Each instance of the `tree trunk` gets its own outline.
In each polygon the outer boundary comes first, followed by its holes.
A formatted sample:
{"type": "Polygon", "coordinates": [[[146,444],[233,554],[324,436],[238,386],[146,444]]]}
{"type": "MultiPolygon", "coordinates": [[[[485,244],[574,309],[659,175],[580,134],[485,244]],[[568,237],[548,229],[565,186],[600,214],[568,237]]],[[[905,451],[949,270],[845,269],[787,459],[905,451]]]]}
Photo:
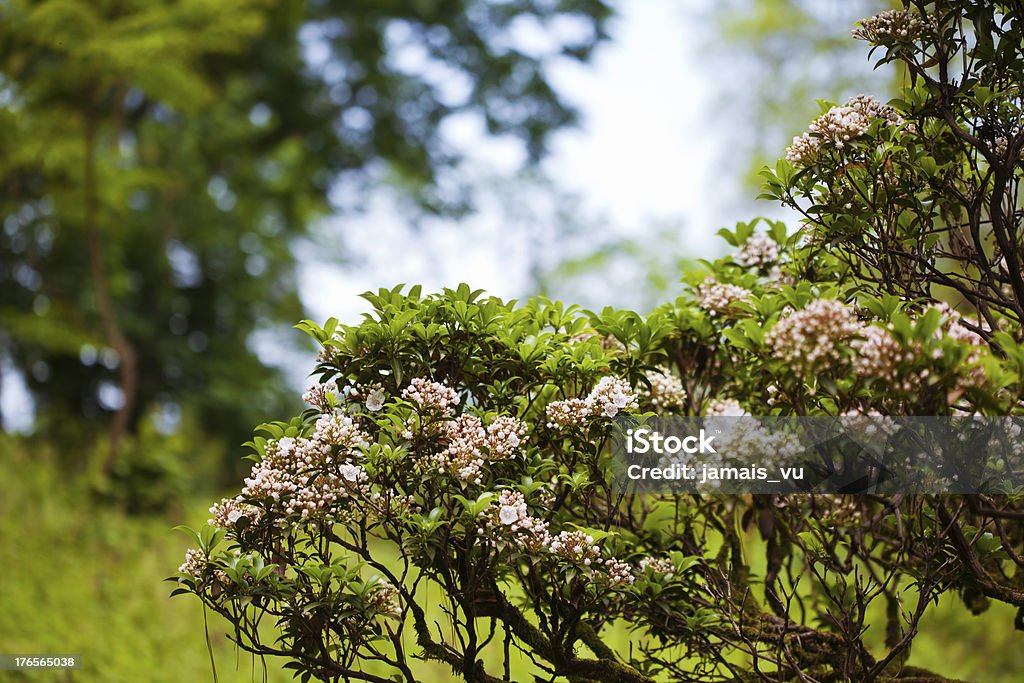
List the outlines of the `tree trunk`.
{"type": "Polygon", "coordinates": [[[99,317],[106,341],[119,357],[118,384],[124,400],[113,416],[109,437],[109,449],[103,465],[104,475],[110,475],[116,462],[122,439],[128,427],[135,408],[138,386],[138,375],[137,358],[134,348],[124,335],[118,323],[110,291],[104,256],[103,237],[99,219],[98,194],[96,175],[96,123],[93,114],[87,113],[85,119],[85,148],[83,185],[84,191],[84,220],[88,246],[88,258],[99,317]]]}

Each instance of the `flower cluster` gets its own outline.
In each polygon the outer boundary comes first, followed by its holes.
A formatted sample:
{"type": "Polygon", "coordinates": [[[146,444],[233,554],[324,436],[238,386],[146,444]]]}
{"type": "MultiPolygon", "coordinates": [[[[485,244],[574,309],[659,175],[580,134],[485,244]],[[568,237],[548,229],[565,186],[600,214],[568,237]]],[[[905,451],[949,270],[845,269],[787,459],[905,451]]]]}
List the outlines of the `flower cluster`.
{"type": "Polygon", "coordinates": [[[854,28],[851,32],[853,38],[866,41],[876,45],[888,45],[913,42],[918,39],[926,27],[926,23],[910,12],[903,10],[888,10],[871,17],[861,20],[858,27],[854,28]]]}
{"type": "Polygon", "coordinates": [[[850,141],[864,134],[870,123],[870,119],[860,110],[851,106],[834,106],[810,124],[811,134],[825,143],[831,143],[837,148],[841,149],[850,141]]]}
{"type": "Polygon", "coordinates": [[[595,572],[594,577],[602,583],[613,587],[628,585],[634,581],[634,571],[632,565],[613,557],[603,558],[601,548],[595,542],[594,538],[582,530],[562,531],[556,535],[549,535],[545,528],[546,542],[541,549],[563,561],[582,567],[589,568],[595,572]]]}
{"type": "Polygon", "coordinates": [[[485,461],[480,447],[486,438],[486,432],[479,417],[471,415],[463,415],[444,425],[444,435],[448,442],[444,450],[429,457],[434,466],[449,473],[456,478],[464,481],[471,480],[478,484],[482,482],[481,471],[485,461]]]}
{"type": "Polygon", "coordinates": [[[630,563],[614,558],[608,558],[604,560],[604,568],[603,576],[608,585],[614,587],[627,586],[633,583],[635,579],[634,574],[634,567],[630,563]]]}
{"type": "Polygon", "coordinates": [[[650,572],[656,575],[660,575],[666,578],[670,578],[675,573],[675,567],[671,561],[667,558],[657,558],[648,556],[641,559],[638,565],[638,573],[643,574],[650,570],[650,572]]]}
{"type": "Polygon", "coordinates": [[[253,519],[251,501],[261,506],[263,512],[272,510],[282,515],[297,515],[304,519],[318,519],[327,523],[337,521],[344,498],[365,494],[366,472],[348,457],[357,449],[370,443],[368,437],[349,416],[338,411],[319,416],[311,437],[282,437],[265,445],[262,460],[254,465],[242,488],[241,495],[230,501],[224,501],[210,509],[218,526],[229,528],[243,513],[253,519]]]}
{"type": "Polygon", "coordinates": [[[579,425],[592,415],[591,405],[584,399],[576,398],[571,398],[566,400],[554,401],[548,404],[546,410],[548,428],[566,428],[579,425]]]}
{"type": "Polygon", "coordinates": [[[596,545],[594,538],[581,530],[565,531],[553,535],[550,531],[548,522],[530,515],[524,495],[520,492],[512,489],[502,489],[498,498],[481,515],[483,522],[476,532],[486,538],[493,547],[501,543],[518,551],[535,555],[540,553],[551,555],[576,565],[601,571],[595,577],[604,584],[612,587],[628,585],[634,581],[634,567],[629,563],[613,558],[603,558],[600,546],[596,545]]]}
{"type": "Polygon", "coordinates": [[[593,537],[580,530],[563,531],[552,537],[548,547],[549,552],[558,556],[563,559],[578,565],[589,566],[600,560],[600,547],[596,545],[593,537]]]}
{"type": "MultiPolygon", "coordinates": [[[[493,545],[498,538],[523,552],[537,552],[550,545],[551,539],[547,522],[529,515],[524,495],[520,492],[512,489],[504,489],[499,493],[499,498],[488,510],[481,514],[485,517],[484,525],[493,532],[488,537],[493,545]]],[[[482,536],[485,530],[482,526],[478,531],[482,536]]]]}
{"type": "Polygon", "coordinates": [[[423,378],[414,378],[402,392],[402,398],[409,400],[416,404],[421,412],[435,414],[448,417],[454,414],[454,406],[458,405],[460,399],[456,391],[440,383],[423,378]]]}
{"type": "Polygon", "coordinates": [[[463,415],[442,425],[442,437],[446,444],[443,450],[429,457],[429,461],[437,468],[450,474],[460,480],[482,484],[482,469],[487,459],[502,460],[514,458],[526,432],[526,426],[516,418],[505,416],[498,417],[485,429],[479,416],[463,415]]]}
{"type": "Polygon", "coordinates": [[[359,447],[366,447],[369,443],[368,438],[356,424],[350,416],[338,412],[322,415],[316,422],[313,436],[310,441],[315,444],[334,446],[339,446],[345,449],[352,450],[359,447]]]}
{"type": "Polygon", "coordinates": [[[720,283],[712,276],[708,276],[702,284],[698,286],[695,294],[698,306],[707,311],[713,316],[720,313],[727,313],[734,303],[748,299],[751,295],[751,291],[735,285],[720,283]]]}
{"type": "Polygon", "coordinates": [[[802,309],[782,318],[766,336],[766,341],[776,357],[803,371],[815,371],[842,359],[842,349],[848,340],[862,329],[854,309],[841,302],[829,299],[817,299],[802,309]]]}
{"type": "Polygon", "coordinates": [[[242,498],[256,500],[268,506],[275,506],[288,500],[298,491],[298,486],[293,477],[286,470],[275,467],[266,461],[255,464],[249,476],[244,479],[244,485],[242,489],[242,498]]]}
{"type": "Polygon", "coordinates": [[[896,126],[904,124],[904,120],[897,110],[890,106],[883,104],[878,100],[873,97],[864,94],[860,94],[849,99],[848,104],[853,109],[869,119],[883,119],[890,125],[896,126]]]}
{"type": "Polygon", "coordinates": [[[862,406],[846,410],[841,415],[841,423],[845,432],[852,437],[869,442],[877,437],[887,437],[897,433],[899,429],[895,420],[874,409],[866,409],[862,406]]]}
{"type": "Polygon", "coordinates": [[[338,396],[339,390],[335,380],[333,378],[325,382],[311,385],[302,396],[303,401],[309,405],[322,411],[327,411],[332,409],[327,394],[338,396]]]}
{"type": "Polygon", "coordinates": [[[182,565],[179,566],[178,570],[180,573],[187,574],[194,577],[201,577],[206,566],[206,558],[201,551],[192,548],[186,549],[185,559],[182,565]]]}
{"type": "Polygon", "coordinates": [[[735,399],[712,399],[707,404],[704,412],[707,417],[737,417],[749,415],[735,399]]]}
{"type": "Polygon", "coordinates": [[[820,157],[820,152],[819,141],[811,136],[810,134],[805,132],[793,138],[792,143],[785,149],[785,159],[796,166],[809,166],[814,164],[820,157]]]}
{"type": "Polygon", "coordinates": [[[563,531],[550,537],[546,547],[547,552],[561,560],[578,566],[591,569],[594,573],[594,578],[611,587],[626,586],[634,582],[634,569],[632,565],[613,557],[603,558],[601,548],[595,542],[594,538],[582,530],[563,531]]]}
{"type": "Polygon", "coordinates": [[[508,416],[499,416],[493,420],[487,428],[486,439],[486,447],[490,459],[495,460],[509,459],[515,457],[517,450],[526,434],[527,430],[526,425],[516,418],[508,416]]]}
{"type": "Polygon", "coordinates": [[[650,389],[640,389],[640,395],[655,411],[663,411],[675,409],[680,409],[685,405],[686,393],[681,380],[666,369],[648,373],[646,377],[650,383],[650,389]]]}
{"type": "Polygon", "coordinates": [[[592,406],[595,414],[613,418],[621,411],[637,410],[638,406],[635,396],[632,392],[629,384],[624,380],[612,377],[603,377],[590,393],[586,399],[592,406]]]}
{"type": "Polygon", "coordinates": [[[351,480],[333,472],[319,472],[311,478],[301,482],[291,500],[286,503],[284,510],[287,515],[299,515],[303,518],[322,518],[329,522],[337,521],[340,510],[339,503],[348,496],[348,487],[345,482],[354,483],[366,478],[365,473],[355,473],[351,480]]]}
{"type": "Polygon", "coordinates": [[[819,159],[823,146],[829,146],[841,150],[851,141],[863,135],[868,129],[873,120],[882,119],[889,125],[899,125],[904,121],[893,108],[882,104],[873,98],[865,95],[858,95],[849,99],[848,104],[844,106],[834,106],[809,124],[809,131],[794,138],[792,143],[786,150],[786,159],[797,166],[810,166],[819,159]]]}
{"type": "Polygon", "coordinates": [[[311,475],[299,475],[259,463],[254,467],[251,475],[245,479],[245,485],[242,490],[242,499],[261,501],[265,508],[274,509],[285,515],[299,515],[302,520],[315,519],[330,523],[339,520],[342,501],[354,493],[365,493],[359,485],[366,480],[367,475],[360,467],[346,463],[344,472],[319,471],[311,475]]]}
{"type": "Polygon", "coordinates": [[[331,457],[331,450],[328,444],[316,439],[283,437],[275,441],[268,443],[264,451],[263,464],[273,468],[295,473],[307,471],[322,465],[331,457]]]}
{"type": "Polygon", "coordinates": [[[1006,136],[997,136],[990,145],[990,149],[994,152],[997,157],[1005,157],[1007,156],[1009,141],[1006,136]]]}
{"type": "Polygon", "coordinates": [[[877,326],[865,326],[861,332],[861,338],[852,342],[851,347],[857,352],[853,362],[854,371],[859,377],[878,378],[901,388],[905,391],[911,391],[920,383],[917,375],[908,375],[900,378],[899,368],[900,364],[912,360],[912,354],[904,350],[902,346],[888,330],[877,326]]]}
{"type": "Polygon", "coordinates": [[[547,426],[551,428],[564,428],[581,425],[587,418],[598,416],[613,417],[624,411],[636,410],[639,405],[627,381],[618,378],[603,377],[585,399],[576,398],[548,403],[547,410],[547,426]]]}
{"type": "Polygon", "coordinates": [[[779,257],[779,252],[777,243],[767,235],[761,234],[753,234],[747,240],[737,251],[735,259],[738,263],[748,268],[767,268],[775,264],[779,257]]]}
{"type": "Polygon", "coordinates": [[[388,581],[378,578],[375,590],[371,594],[368,599],[369,605],[372,610],[381,614],[400,614],[402,610],[398,589],[388,581]]]}
{"type": "Polygon", "coordinates": [[[259,508],[246,502],[240,496],[233,498],[226,498],[210,507],[209,511],[212,516],[207,523],[226,529],[231,529],[243,516],[254,522],[257,521],[261,514],[259,508]]]}
{"type": "Polygon", "coordinates": [[[719,458],[722,463],[742,466],[747,463],[758,461],[765,465],[784,463],[791,457],[802,453],[806,448],[797,434],[778,428],[770,422],[766,423],[755,419],[722,421],[712,423],[715,429],[719,452],[728,454],[719,458]]]}

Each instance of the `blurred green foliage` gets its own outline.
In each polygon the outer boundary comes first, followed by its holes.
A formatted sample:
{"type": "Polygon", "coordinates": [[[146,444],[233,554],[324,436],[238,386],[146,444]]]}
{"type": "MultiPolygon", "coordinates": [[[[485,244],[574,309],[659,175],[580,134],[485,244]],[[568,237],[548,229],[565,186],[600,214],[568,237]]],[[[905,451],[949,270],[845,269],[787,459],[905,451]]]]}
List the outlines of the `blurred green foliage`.
{"type": "MultiPolygon", "coordinates": [[[[59,473],[56,449],[34,442],[20,442],[0,435],[0,477],[18,486],[8,486],[0,502],[0,554],[4,559],[4,575],[0,587],[0,650],[6,653],[47,652],[81,655],[83,664],[80,672],[2,672],[0,680],[37,682],[72,680],[126,683],[138,681],[169,682],[213,680],[203,635],[204,623],[199,604],[172,604],[166,598],[165,584],[160,582],[168,564],[177,561],[186,539],[167,531],[173,523],[168,517],[132,518],[119,509],[95,505],[84,480],[70,481],[59,473]]],[[[262,665],[246,657],[236,658],[233,648],[220,631],[210,630],[220,681],[253,681],[262,677],[262,665]]],[[[175,516],[197,522],[206,519],[205,505],[192,503],[175,516]]],[[[278,674],[275,663],[269,663],[271,680],[288,680],[278,674]]]]}
{"type": "Polygon", "coordinates": [[[301,318],[293,249],[317,216],[340,207],[328,197],[359,195],[375,182],[393,182],[422,210],[449,214],[468,210],[470,197],[457,171],[459,151],[446,142],[441,129],[455,116],[482,116],[490,133],[517,137],[532,161],[543,156],[550,132],[574,121],[575,114],[545,79],[544,66],[558,55],[584,61],[602,39],[610,8],[600,0],[546,3],[458,1],[402,3],[279,0],[169,1],[18,0],[0,5],[0,217],[0,357],[9,357],[26,378],[39,412],[36,428],[72,447],[114,417],[107,471],[114,467],[119,443],[150,411],[198,415],[198,429],[237,444],[255,420],[292,409],[281,375],[253,350],[252,334],[301,318]],[[548,53],[519,50],[520,35],[532,31],[552,44],[548,53]]]}

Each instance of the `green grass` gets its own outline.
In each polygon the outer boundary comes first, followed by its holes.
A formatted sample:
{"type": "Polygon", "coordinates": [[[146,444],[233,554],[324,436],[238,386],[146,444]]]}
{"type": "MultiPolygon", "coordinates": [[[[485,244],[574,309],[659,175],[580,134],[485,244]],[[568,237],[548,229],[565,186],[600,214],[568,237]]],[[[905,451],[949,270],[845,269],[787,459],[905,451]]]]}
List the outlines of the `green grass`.
{"type": "MultiPolygon", "coordinates": [[[[188,544],[185,536],[170,530],[176,523],[199,524],[205,520],[208,501],[198,500],[179,514],[162,517],[128,517],[117,509],[93,504],[85,483],[60,476],[50,449],[24,447],[0,436],[0,476],[5,484],[0,500],[0,653],[56,653],[81,655],[82,671],[70,672],[2,673],[0,680],[139,682],[172,682],[213,680],[204,633],[203,608],[197,599],[186,596],[168,599],[172,584],[161,581],[175,571],[188,544]]],[[[216,615],[211,614],[210,631],[221,682],[262,680],[262,665],[236,653],[216,615]]],[[[270,681],[292,679],[270,661],[270,681]]]]}
{"type": "MultiPolygon", "coordinates": [[[[84,479],[61,476],[54,452],[46,447],[32,447],[0,435],[0,477],[4,483],[0,499],[0,654],[77,654],[84,660],[81,672],[1,672],[0,681],[150,682],[213,681],[200,602],[191,596],[168,598],[172,585],[163,581],[180,563],[189,539],[171,529],[176,524],[200,525],[205,521],[212,494],[201,491],[177,513],[154,517],[132,517],[113,507],[94,503],[84,479]]],[[[1014,608],[996,604],[982,616],[970,615],[957,597],[949,595],[926,616],[909,662],[949,676],[987,683],[1020,681],[1024,670],[1024,634],[1013,629],[1014,608]]],[[[227,623],[211,612],[209,629],[220,682],[262,681],[263,664],[236,650],[223,634],[227,623]]],[[[450,681],[449,671],[437,664],[419,663],[415,669],[422,681],[450,681]]],[[[619,652],[628,652],[629,630],[619,626],[605,635],[607,644],[619,652]]],[[[277,660],[267,660],[267,680],[273,683],[293,680],[277,660]]],[[[528,680],[529,662],[521,657],[514,662],[513,679],[528,680]]],[[[483,653],[489,671],[500,671],[497,647],[483,653]]],[[[881,620],[870,628],[879,638],[884,627],[881,620]]],[[[750,549],[756,557],[759,544],[752,539],[750,549]]],[[[406,645],[416,651],[412,637],[406,645]]]]}

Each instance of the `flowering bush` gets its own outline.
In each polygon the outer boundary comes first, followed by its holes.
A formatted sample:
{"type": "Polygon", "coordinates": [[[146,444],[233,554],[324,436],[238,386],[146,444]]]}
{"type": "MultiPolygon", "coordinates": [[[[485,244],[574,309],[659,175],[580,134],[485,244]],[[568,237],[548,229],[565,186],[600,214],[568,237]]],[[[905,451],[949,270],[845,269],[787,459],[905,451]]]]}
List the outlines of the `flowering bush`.
{"type": "Polygon", "coordinates": [[[1020,496],[622,496],[612,484],[609,449],[613,419],[652,412],[686,415],[1024,415],[1021,263],[1024,247],[1016,194],[1024,136],[1019,129],[1022,42],[1017,24],[989,7],[924,2],[865,21],[854,34],[906,63],[916,83],[891,106],[861,96],[824,112],[767,178],[767,194],[803,212],[797,231],[757,220],[720,233],[737,251],[709,265],[679,298],[644,317],[628,311],[587,312],[540,298],[515,306],[466,287],[424,297],[418,287],[366,294],[374,310],[360,325],[300,323],[322,347],[306,411],[289,422],[260,425],[250,445],[254,466],[239,495],[216,504],[174,580],[230,622],[237,645],[255,654],[285,656],[298,675],[319,680],[416,681],[415,657],[440,662],[465,681],[513,681],[513,660],[522,653],[531,674],[547,680],[648,682],[656,680],[945,681],[905,662],[928,605],[944,592],[957,591],[976,612],[995,599],[1024,609],[1020,581],[1024,509],[1020,496]],[[868,645],[865,626],[874,618],[885,620],[884,646],[868,645]],[[628,646],[608,636],[618,624],[632,629],[628,646]]]}

